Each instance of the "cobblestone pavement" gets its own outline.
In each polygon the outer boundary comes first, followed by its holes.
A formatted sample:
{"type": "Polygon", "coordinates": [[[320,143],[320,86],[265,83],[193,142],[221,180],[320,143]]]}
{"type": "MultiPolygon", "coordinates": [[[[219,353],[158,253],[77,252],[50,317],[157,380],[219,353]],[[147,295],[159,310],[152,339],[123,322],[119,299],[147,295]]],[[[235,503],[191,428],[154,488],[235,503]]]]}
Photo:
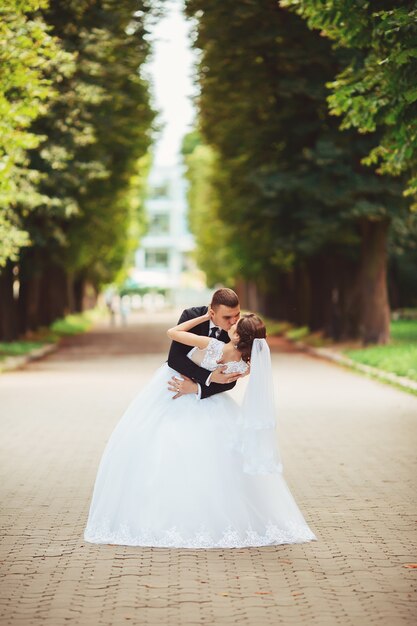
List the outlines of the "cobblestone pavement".
{"type": "Polygon", "coordinates": [[[102,327],[88,334],[67,340],[58,352],[24,369],[0,376],[2,529],[2,570],[0,620],[1,625],[106,625],[133,624],[162,626],[246,624],[250,626],[305,624],[360,626],[370,624],[393,626],[416,623],[416,542],[416,462],[417,398],[338,367],[291,350],[279,349],[273,356],[280,412],[279,424],[286,479],[300,507],[319,541],[310,543],[245,549],[187,550],[92,545],[84,542],[82,537],[97,466],[106,441],[126,405],[164,359],[168,343],[164,330],[175,318],[174,314],[146,315],[124,330],[102,327]]]}

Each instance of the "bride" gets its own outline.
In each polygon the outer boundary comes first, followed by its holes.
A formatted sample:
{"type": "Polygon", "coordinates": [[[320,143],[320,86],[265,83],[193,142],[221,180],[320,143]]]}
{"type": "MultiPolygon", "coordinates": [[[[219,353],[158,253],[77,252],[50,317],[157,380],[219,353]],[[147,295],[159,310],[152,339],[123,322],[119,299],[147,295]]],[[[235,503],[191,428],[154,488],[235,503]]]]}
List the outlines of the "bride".
{"type": "Polygon", "coordinates": [[[276,437],[270,354],[263,321],[254,314],[245,314],[227,331],[231,342],[225,343],[213,337],[200,336],[191,332],[194,327],[209,319],[208,313],[168,329],[169,338],[192,348],[187,356],[196,364],[212,372],[223,362],[225,373],[251,374],[241,407],[225,392],[200,400],[195,394],[183,395],[174,401],[166,386],[169,379],[178,373],[166,364],[159,368],[147,386],[138,393],[116,426],[104,450],[97,473],[84,539],[90,543],[185,548],[230,548],[307,542],[317,539],[306,522],[284,480],[276,437]]]}

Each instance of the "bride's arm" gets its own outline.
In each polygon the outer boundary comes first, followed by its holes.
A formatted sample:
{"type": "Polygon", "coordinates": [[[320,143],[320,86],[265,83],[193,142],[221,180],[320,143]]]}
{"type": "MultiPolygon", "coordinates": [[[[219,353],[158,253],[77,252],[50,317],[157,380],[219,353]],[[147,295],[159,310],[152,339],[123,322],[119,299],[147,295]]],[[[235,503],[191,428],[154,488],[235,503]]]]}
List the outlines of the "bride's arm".
{"type": "Polygon", "coordinates": [[[201,316],[186,321],[168,330],[167,335],[173,340],[189,346],[195,346],[201,349],[206,348],[210,340],[210,338],[206,336],[200,336],[188,331],[198,325],[211,319],[210,318],[208,313],[201,316]]]}

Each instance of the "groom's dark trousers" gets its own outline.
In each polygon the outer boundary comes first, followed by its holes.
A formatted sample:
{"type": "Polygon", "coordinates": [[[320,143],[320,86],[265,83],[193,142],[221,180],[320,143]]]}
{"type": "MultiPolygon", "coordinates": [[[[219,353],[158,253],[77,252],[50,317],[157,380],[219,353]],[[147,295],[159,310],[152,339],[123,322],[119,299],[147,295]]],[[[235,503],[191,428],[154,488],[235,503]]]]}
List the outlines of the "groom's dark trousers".
{"type": "MultiPolygon", "coordinates": [[[[232,389],[237,382],[226,384],[212,383],[207,386],[206,381],[211,372],[195,364],[186,356],[192,347],[173,341],[168,356],[168,365],[179,373],[184,375],[199,383],[201,387],[201,399],[232,389]]],[[[178,322],[178,324],[205,314],[209,311],[207,306],[201,307],[194,307],[184,310],[178,322]]],[[[190,332],[203,336],[208,336],[210,323],[207,321],[194,327],[190,332]]],[[[228,334],[222,329],[218,339],[227,344],[230,340],[228,334]]]]}

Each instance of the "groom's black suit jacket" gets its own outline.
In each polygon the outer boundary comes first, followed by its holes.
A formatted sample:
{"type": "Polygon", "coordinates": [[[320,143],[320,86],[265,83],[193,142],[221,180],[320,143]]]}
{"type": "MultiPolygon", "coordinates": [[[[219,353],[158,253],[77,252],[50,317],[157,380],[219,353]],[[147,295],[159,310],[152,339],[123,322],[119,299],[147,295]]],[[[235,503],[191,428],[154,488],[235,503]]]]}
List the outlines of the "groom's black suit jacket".
{"type": "MultiPolygon", "coordinates": [[[[207,387],[206,381],[211,372],[195,364],[188,358],[187,354],[192,348],[189,346],[173,341],[168,356],[168,365],[179,373],[183,374],[197,382],[201,385],[201,399],[232,389],[237,382],[226,384],[212,383],[207,387]]],[[[201,307],[194,307],[184,310],[178,322],[178,324],[205,314],[209,311],[207,306],[201,307]]],[[[209,320],[194,327],[190,332],[203,336],[209,336],[209,320]]],[[[218,339],[227,344],[230,340],[228,334],[222,329],[218,339]]]]}

